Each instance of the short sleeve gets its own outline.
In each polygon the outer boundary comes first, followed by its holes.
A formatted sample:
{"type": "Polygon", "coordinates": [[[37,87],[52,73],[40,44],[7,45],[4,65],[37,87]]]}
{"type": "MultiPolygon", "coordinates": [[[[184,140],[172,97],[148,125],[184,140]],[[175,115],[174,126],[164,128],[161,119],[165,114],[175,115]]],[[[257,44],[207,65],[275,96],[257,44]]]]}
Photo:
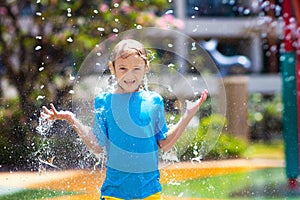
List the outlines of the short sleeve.
{"type": "Polygon", "coordinates": [[[105,146],[107,139],[108,136],[107,131],[107,127],[105,111],[105,102],[103,96],[98,96],[95,98],[94,107],[94,127],[93,132],[95,135],[99,143],[102,147],[105,146]]]}
{"type": "Polygon", "coordinates": [[[164,105],[163,98],[159,96],[159,99],[156,99],[155,101],[157,105],[157,116],[155,132],[155,137],[157,141],[166,139],[167,135],[168,129],[164,112],[164,105]]]}

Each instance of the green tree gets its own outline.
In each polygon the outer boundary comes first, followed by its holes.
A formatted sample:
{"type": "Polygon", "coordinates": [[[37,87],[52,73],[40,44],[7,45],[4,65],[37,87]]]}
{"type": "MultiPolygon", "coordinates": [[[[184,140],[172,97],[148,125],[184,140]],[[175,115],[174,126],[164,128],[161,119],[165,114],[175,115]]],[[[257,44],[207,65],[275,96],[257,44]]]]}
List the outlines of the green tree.
{"type": "MultiPolygon", "coordinates": [[[[103,39],[112,34],[116,34],[126,30],[148,26],[176,26],[177,22],[170,20],[170,16],[157,17],[157,13],[160,13],[171,5],[166,0],[142,1],[126,1],[112,0],[108,1],[94,0],[89,1],[83,0],[72,1],[68,0],[63,1],[55,0],[26,0],[22,1],[12,0],[2,0],[0,4],[0,58],[1,68],[5,68],[5,74],[0,76],[4,76],[17,91],[17,98],[13,103],[2,100],[0,109],[1,119],[0,143],[2,154],[0,160],[7,160],[7,156],[16,157],[5,164],[9,165],[14,163],[22,157],[20,165],[30,160],[29,155],[23,155],[34,151],[31,147],[34,131],[41,106],[53,102],[59,105],[69,104],[71,96],[70,92],[73,85],[73,79],[70,79],[79,67],[84,58],[91,49],[103,39]]],[[[1,87],[0,91],[6,89],[1,87]]]]}

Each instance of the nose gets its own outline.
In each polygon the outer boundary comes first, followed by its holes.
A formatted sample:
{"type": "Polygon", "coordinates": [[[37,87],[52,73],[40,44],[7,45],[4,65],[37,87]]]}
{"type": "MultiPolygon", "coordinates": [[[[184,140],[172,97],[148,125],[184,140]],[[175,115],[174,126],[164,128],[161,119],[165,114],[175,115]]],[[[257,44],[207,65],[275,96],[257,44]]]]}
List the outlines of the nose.
{"type": "Polygon", "coordinates": [[[124,77],[129,78],[133,78],[134,76],[134,71],[133,70],[129,70],[125,73],[124,77]]]}

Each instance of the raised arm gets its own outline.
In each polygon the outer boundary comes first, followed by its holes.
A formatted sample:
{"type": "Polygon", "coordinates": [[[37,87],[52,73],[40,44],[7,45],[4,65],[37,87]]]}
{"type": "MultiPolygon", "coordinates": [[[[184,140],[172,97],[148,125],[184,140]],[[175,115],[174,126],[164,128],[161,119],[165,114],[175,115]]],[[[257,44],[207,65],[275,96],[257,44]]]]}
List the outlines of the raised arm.
{"type": "Polygon", "coordinates": [[[174,145],[183,133],[190,121],[199,109],[202,104],[204,103],[207,98],[208,94],[208,90],[204,90],[201,95],[201,96],[197,101],[193,102],[189,102],[189,104],[187,104],[187,107],[185,112],[177,124],[170,129],[167,134],[167,138],[164,140],[160,140],[158,143],[160,147],[163,151],[169,151],[174,145]]]}
{"type": "Polygon", "coordinates": [[[48,119],[49,120],[64,120],[68,122],[83,141],[88,147],[91,150],[96,154],[100,153],[102,149],[98,142],[96,137],[93,133],[90,127],[83,125],[75,116],[75,114],[69,111],[57,111],[54,105],[50,103],[51,110],[44,106],[43,107],[44,112],[41,113],[41,116],[48,119]]]}

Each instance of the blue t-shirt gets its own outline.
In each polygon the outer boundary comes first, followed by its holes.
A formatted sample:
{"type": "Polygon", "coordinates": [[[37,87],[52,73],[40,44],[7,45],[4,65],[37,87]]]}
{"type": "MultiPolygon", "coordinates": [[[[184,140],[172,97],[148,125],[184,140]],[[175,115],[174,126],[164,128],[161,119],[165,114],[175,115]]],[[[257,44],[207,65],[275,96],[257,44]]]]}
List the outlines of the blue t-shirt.
{"type": "Polygon", "coordinates": [[[101,189],[102,196],[111,196],[125,199],[144,198],[160,191],[161,187],[159,180],[160,176],[158,168],[158,141],[166,138],[166,134],[168,130],[164,114],[164,106],[162,97],[155,92],[142,90],[137,92],[120,94],[104,93],[96,97],[95,102],[95,113],[94,132],[101,146],[106,147],[107,155],[107,167],[106,178],[101,189]]]}

